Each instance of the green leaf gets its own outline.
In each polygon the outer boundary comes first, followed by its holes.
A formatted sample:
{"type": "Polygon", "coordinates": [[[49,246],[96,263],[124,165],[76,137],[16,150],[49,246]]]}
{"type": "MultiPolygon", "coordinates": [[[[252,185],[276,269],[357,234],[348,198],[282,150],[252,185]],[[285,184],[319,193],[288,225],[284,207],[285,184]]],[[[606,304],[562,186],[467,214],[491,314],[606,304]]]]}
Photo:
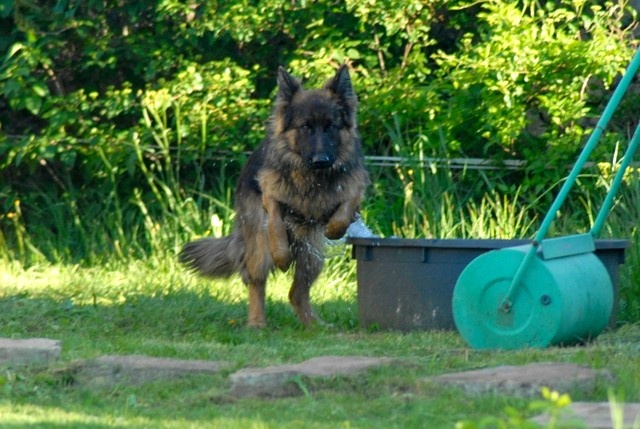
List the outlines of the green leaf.
{"type": "Polygon", "coordinates": [[[48,89],[44,84],[40,83],[35,83],[32,88],[33,92],[37,94],[38,96],[42,98],[46,97],[49,93],[48,89]]]}
{"type": "Polygon", "coordinates": [[[34,115],[38,115],[40,111],[42,104],[42,100],[40,97],[34,96],[29,96],[31,97],[26,97],[24,101],[26,109],[34,115]]]}
{"type": "Polygon", "coordinates": [[[25,45],[19,42],[17,42],[12,45],[8,51],[6,56],[5,61],[11,58],[12,57],[19,51],[25,47],[25,45]]]}
{"type": "Polygon", "coordinates": [[[346,52],[347,56],[351,59],[359,59],[362,57],[359,51],[353,48],[349,48],[346,52]]]}

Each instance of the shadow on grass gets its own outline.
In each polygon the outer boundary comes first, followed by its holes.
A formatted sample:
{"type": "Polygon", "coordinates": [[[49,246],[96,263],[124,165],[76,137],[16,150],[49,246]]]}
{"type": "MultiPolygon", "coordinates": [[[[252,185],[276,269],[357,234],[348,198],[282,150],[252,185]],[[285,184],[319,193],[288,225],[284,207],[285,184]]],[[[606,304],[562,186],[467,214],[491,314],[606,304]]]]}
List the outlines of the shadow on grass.
{"type": "MultiPolygon", "coordinates": [[[[44,337],[51,338],[64,338],[74,346],[88,353],[105,353],[136,352],[136,347],[178,342],[213,342],[225,344],[239,344],[246,341],[254,341],[257,335],[264,337],[265,333],[292,333],[305,331],[287,302],[268,300],[266,308],[269,327],[261,333],[246,327],[247,305],[244,301],[230,302],[217,299],[209,295],[185,291],[174,291],[168,294],[155,296],[141,295],[128,296],[113,304],[76,305],[70,300],[20,294],[0,298],[0,336],[12,338],[44,337]]],[[[323,319],[338,329],[352,329],[357,327],[356,303],[341,301],[330,301],[315,306],[323,319]]]]}

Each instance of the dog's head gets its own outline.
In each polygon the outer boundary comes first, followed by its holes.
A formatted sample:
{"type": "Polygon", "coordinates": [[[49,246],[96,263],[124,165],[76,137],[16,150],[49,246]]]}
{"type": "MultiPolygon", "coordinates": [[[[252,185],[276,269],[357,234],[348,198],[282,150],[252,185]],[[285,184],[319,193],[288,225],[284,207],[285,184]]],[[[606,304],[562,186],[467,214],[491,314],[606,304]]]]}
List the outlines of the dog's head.
{"type": "Polygon", "coordinates": [[[352,140],[356,127],[356,114],[357,100],[349,74],[347,66],[343,65],[338,70],[333,78],[326,82],[323,88],[315,90],[304,90],[299,81],[280,67],[278,71],[278,89],[273,118],[273,130],[277,137],[282,136],[286,138],[292,150],[300,156],[307,167],[314,169],[325,169],[334,166],[339,153],[341,142],[346,139],[352,140]]]}

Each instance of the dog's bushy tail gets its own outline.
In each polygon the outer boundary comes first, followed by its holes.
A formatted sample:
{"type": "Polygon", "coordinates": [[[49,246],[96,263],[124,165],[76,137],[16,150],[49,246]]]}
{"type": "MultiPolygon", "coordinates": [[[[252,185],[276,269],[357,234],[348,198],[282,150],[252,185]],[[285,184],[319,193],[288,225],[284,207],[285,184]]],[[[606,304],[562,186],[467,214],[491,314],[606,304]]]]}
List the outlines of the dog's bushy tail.
{"type": "Polygon", "coordinates": [[[211,277],[227,277],[239,271],[244,253],[244,243],[242,238],[239,233],[233,232],[231,235],[220,238],[205,238],[186,244],[182,249],[179,255],[179,261],[194,270],[203,275],[211,277]]]}

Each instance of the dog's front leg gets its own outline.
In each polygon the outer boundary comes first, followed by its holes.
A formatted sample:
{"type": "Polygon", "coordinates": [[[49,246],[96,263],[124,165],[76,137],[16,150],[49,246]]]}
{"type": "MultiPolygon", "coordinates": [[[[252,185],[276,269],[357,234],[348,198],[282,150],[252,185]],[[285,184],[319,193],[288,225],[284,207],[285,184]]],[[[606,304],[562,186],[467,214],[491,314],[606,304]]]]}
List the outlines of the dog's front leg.
{"type": "Polygon", "coordinates": [[[342,203],[333,214],[329,220],[326,229],[325,236],[330,239],[339,239],[344,235],[349,226],[355,219],[356,212],[360,204],[361,199],[359,195],[342,203]]]}
{"type": "Polygon", "coordinates": [[[253,280],[248,283],[249,296],[248,326],[254,328],[262,328],[266,327],[265,306],[265,287],[266,285],[264,280],[260,281],[253,280]]]}
{"type": "Polygon", "coordinates": [[[291,262],[291,256],[289,247],[289,243],[285,226],[278,202],[274,199],[263,194],[262,202],[263,206],[267,213],[268,225],[269,250],[275,266],[283,271],[287,270],[291,262]]]}

